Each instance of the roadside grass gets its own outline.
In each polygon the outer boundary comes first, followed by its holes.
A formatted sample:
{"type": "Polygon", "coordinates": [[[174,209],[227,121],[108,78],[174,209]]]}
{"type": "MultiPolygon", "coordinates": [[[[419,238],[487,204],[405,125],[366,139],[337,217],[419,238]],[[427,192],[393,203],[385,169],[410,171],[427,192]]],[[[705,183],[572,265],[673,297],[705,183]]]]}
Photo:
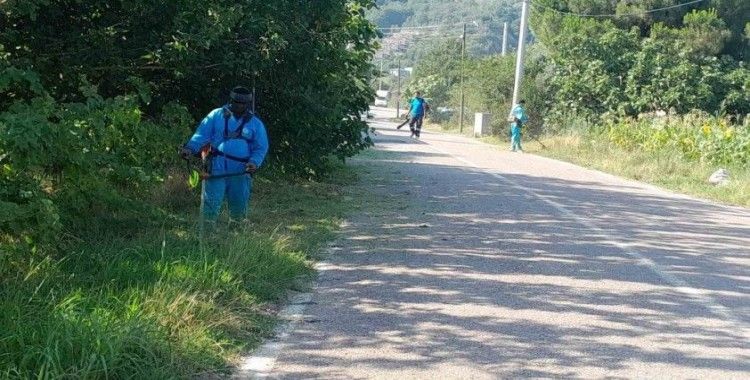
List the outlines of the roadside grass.
{"type": "MultiPolygon", "coordinates": [[[[581,166],[648,183],[673,191],[727,204],[750,207],[750,167],[718,165],[702,162],[688,161],[679,152],[664,150],[653,152],[634,150],[629,151],[615,146],[602,138],[580,132],[572,131],[566,135],[546,136],[540,139],[542,144],[525,136],[523,140],[523,145],[526,152],[573,163],[581,166]],[[726,168],[731,174],[731,182],[722,186],[714,186],[707,182],[710,175],[719,168],[726,168]]],[[[504,147],[509,144],[509,139],[495,135],[479,139],[487,143],[504,147]]],[[[428,130],[459,134],[456,126],[443,126],[429,123],[428,130]]],[[[465,125],[463,136],[471,136],[471,131],[466,132],[470,127],[465,125]]]]}
{"type": "Polygon", "coordinates": [[[648,183],[670,190],[728,204],[750,207],[750,168],[737,165],[721,165],[685,160],[680,153],[667,149],[655,152],[636,150],[629,151],[615,146],[600,139],[575,135],[546,137],[541,140],[548,149],[543,149],[538,142],[533,141],[525,143],[530,152],[544,156],[571,162],[581,166],[587,167],[648,183]],[[731,174],[731,180],[727,185],[715,186],[707,182],[710,175],[719,168],[726,168],[731,174]]]}
{"type": "Polygon", "coordinates": [[[261,178],[256,180],[250,222],[241,226],[221,227],[201,242],[197,236],[198,193],[188,191],[181,178],[174,177],[152,196],[164,212],[163,220],[130,222],[126,236],[99,220],[93,220],[66,243],[64,253],[51,256],[40,252],[0,251],[0,378],[120,378],[157,379],[207,377],[229,372],[239,355],[255,346],[274,329],[277,304],[292,290],[304,288],[314,274],[312,263],[321,247],[332,239],[355,199],[345,196],[346,186],[356,181],[356,173],[340,165],[330,178],[316,182],[261,178]]]}
{"type": "Polygon", "coordinates": [[[465,121],[465,126],[464,124],[463,129],[459,128],[459,124],[454,122],[440,123],[440,124],[431,122],[427,118],[423,125],[423,130],[432,131],[439,131],[445,133],[465,136],[466,137],[472,137],[474,128],[473,120],[469,120],[465,121]]]}

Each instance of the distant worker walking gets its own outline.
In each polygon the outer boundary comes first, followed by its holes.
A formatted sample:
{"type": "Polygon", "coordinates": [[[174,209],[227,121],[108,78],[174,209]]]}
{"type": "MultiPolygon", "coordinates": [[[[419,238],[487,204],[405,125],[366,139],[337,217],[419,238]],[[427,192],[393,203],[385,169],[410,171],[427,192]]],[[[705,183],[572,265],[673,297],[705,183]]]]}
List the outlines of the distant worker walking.
{"type": "Polygon", "coordinates": [[[409,100],[410,107],[409,114],[409,125],[411,132],[411,136],[418,139],[420,135],[424,117],[427,110],[429,110],[429,105],[421,95],[420,91],[415,92],[415,97],[409,100]]]}
{"type": "Polygon", "coordinates": [[[514,152],[517,151],[523,152],[521,144],[522,128],[524,124],[528,121],[528,117],[526,113],[524,100],[520,100],[518,104],[513,108],[509,116],[509,121],[511,121],[511,146],[510,150],[514,152]]]}

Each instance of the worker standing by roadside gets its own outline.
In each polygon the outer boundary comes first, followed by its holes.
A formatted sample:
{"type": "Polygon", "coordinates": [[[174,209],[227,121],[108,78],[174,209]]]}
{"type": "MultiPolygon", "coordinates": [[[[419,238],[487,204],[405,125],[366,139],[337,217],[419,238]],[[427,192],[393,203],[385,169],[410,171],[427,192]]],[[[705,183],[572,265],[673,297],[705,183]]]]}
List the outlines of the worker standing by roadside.
{"type": "Polygon", "coordinates": [[[511,146],[510,150],[514,152],[518,151],[523,152],[521,144],[522,128],[524,124],[528,121],[528,117],[526,113],[524,100],[520,100],[516,106],[512,110],[509,116],[509,121],[511,121],[511,146]]]}
{"type": "Polygon", "coordinates": [[[252,174],[261,166],[268,151],[268,140],[264,124],[251,110],[252,94],[247,88],[239,86],[231,90],[229,103],[210,112],[202,121],[192,137],[180,151],[184,159],[203,150],[208,152],[208,164],[209,176],[205,180],[203,191],[203,218],[209,222],[215,222],[226,196],[231,220],[240,221],[246,217],[252,189],[252,174]]]}

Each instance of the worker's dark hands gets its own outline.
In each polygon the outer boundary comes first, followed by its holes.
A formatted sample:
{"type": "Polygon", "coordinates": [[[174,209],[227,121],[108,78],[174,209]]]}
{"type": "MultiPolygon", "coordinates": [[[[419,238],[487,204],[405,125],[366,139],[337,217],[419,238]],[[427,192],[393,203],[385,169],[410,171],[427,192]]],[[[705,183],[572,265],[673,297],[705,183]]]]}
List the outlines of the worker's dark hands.
{"type": "Polygon", "coordinates": [[[185,147],[182,147],[180,151],[180,157],[185,160],[189,159],[193,154],[193,153],[189,148],[185,147]]]}
{"type": "Polygon", "coordinates": [[[245,170],[247,173],[254,174],[257,170],[257,166],[253,163],[251,162],[246,164],[245,170]]]}

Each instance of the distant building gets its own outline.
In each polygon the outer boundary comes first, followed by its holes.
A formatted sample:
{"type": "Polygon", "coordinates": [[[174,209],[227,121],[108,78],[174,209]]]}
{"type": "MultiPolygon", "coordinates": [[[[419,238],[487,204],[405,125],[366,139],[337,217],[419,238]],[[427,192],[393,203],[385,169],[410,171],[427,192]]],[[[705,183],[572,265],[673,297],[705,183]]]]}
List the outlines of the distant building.
{"type": "Polygon", "coordinates": [[[389,91],[385,90],[376,90],[376,96],[374,100],[374,105],[377,106],[386,107],[387,105],[387,100],[389,95],[389,91]]]}
{"type": "MultiPolygon", "coordinates": [[[[412,74],[413,70],[413,68],[411,67],[404,67],[406,68],[401,68],[401,75],[404,76],[409,76],[412,74]]],[[[389,73],[393,76],[398,76],[398,69],[391,69],[389,73]]]]}

